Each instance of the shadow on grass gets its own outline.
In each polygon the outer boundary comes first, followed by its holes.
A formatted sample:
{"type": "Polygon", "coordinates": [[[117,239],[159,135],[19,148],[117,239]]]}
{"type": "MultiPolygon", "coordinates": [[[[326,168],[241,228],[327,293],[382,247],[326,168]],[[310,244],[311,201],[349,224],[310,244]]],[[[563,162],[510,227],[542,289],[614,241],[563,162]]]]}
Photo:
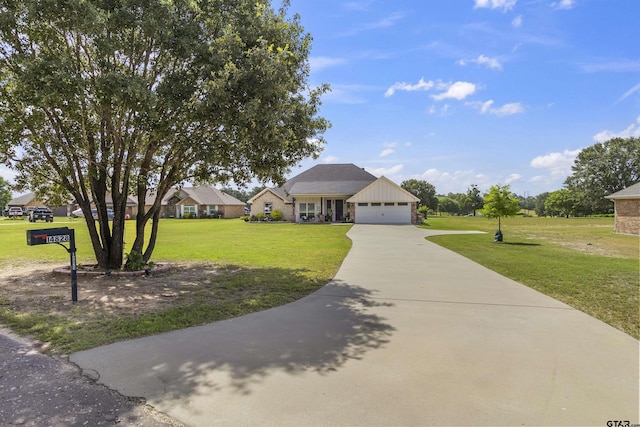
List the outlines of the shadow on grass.
{"type": "Polygon", "coordinates": [[[541,246],[541,244],[537,243],[516,242],[511,242],[504,241],[500,242],[499,243],[503,245],[522,246],[541,246]]]}
{"type": "Polygon", "coordinates": [[[208,393],[214,398],[217,391],[228,390],[234,393],[250,394],[253,387],[272,375],[282,373],[297,375],[313,372],[325,375],[338,370],[350,360],[362,358],[365,353],[383,347],[388,341],[394,330],[383,318],[370,311],[380,304],[373,300],[370,290],[334,281],[315,293],[284,306],[202,326],[97,348],[72,355],[70,359],[84,369],[99,371],[102,382],[128,396],[143,396],[147,398],[178,399],[195,394],[208,393]]]}

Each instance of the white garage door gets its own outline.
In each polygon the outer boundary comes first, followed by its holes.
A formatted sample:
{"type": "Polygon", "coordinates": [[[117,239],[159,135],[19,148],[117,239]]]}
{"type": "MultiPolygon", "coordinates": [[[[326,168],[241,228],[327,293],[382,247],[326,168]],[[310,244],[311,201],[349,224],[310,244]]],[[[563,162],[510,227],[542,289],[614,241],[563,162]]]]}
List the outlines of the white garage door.
{"type": "Polygon", "coordinates": [[[362,224],[411,224],[411,213],[409,205],[400,205],[394,204],[393,206],[382,204],[378,205],[374,204],[369,204],[365,205],[360,203],[356,207],[356,215],[355,222],[362,224]]]}

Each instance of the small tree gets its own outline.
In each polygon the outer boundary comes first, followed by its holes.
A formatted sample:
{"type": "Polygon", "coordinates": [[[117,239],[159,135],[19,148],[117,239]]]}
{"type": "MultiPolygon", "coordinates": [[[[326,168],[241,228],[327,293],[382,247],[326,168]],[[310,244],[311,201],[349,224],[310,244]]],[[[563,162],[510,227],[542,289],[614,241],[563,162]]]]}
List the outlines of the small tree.
{"type": "Polygon", "coordinates": [[[501,235],[501,217],[508,217],[516,215],[520,210],[518,199],[511,193],[509,185],[502,186],[498,185],[495,185],[490,188],[489,192],[484,195],[484,207],[479,211],[488,218],[498,218],[498,231],[501,235]]]}

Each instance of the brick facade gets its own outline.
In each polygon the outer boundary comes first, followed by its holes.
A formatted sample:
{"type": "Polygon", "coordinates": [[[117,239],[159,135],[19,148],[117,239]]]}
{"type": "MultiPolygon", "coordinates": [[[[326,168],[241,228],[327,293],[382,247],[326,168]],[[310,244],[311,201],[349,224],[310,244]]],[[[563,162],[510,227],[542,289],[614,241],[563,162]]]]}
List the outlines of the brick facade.
{"type": "Polygon", "coordinates": [[[640,235],[640,199],[615,199],[615,232],[619,233],[640,235]]]}

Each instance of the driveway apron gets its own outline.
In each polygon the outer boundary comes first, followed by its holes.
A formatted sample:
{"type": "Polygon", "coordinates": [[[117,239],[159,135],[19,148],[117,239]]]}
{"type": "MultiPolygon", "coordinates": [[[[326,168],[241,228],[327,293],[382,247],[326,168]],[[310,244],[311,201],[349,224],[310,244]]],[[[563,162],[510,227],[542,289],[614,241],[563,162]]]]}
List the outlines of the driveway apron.
{"type": "Polygon", "coordinates": [[[107,386],[129,396],[145,397],[156,409],[192,426],[232,425],[298,426],[329,425],[606,425],[609,420],[629,420],[631,424],[639,422],[639,341],[573,308],[493,272],[465,258],[425,240],[428,231],[411,226],[354,225],[348,233],[354,244],[333,281],[317,292],[288,305],[221,322],[109,345],[73,354],[70,359],[107,386]]]}

